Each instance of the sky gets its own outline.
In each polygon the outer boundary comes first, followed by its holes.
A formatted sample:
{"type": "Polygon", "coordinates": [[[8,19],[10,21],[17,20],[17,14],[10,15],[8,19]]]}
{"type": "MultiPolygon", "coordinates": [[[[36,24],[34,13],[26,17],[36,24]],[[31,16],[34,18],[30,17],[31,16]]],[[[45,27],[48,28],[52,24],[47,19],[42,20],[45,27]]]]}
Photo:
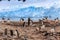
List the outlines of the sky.
{"type": "Polygon", "coordinates": [[[0,2],[0,12],[5,11],[9,11],[13,10],[12,11],[20,9],[18,8],[23,8],[31,6],[38,7],[43,7],[49,9],[50,7],[59,8],[60,8],[60,0],[27,0],[24,2],[21,1],[23,0],[19,1],[18,0],[14,1],[16,0],[11,0],[10,2],[6,0],[4,0],[0,2]]]}

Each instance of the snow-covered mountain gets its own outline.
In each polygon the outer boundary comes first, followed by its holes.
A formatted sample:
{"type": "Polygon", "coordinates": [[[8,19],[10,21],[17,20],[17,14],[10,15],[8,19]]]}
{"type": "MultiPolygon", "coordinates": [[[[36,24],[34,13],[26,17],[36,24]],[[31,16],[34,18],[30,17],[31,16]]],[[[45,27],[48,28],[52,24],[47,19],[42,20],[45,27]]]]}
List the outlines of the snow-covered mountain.
{"type": "Polygon", "coordinates": [[[17,10],[13,11],[10,11],[0,12],[0,18],[3,17],[8,17],[6,18],[10,17],[8,18],[13,18],[26,17],[37,18],[37,17],[41,18],[45,16],[48,16],[50,18],[56,18],[56,17],[60,18],[60,8],[55,8],[53,7],[49,8],[37,7],[29,7],[25,8],[21,8],[17,10]]]}

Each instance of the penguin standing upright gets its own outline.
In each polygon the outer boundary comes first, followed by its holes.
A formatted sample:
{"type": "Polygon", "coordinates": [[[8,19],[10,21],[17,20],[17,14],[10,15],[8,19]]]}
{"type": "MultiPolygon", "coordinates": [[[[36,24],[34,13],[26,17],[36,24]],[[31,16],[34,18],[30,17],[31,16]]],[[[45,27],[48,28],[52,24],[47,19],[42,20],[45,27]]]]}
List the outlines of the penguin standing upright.
{"type": "Polygon", "coordinates": [[[8,17],[7,22],[10,23],[10,19],[8,17]]]}
{"type": "Polygon", "coordinates": [[[28,27],[30,24],[30,18],[28,18],[28,27]]]}
{"type": "Polygon", "coordinates": [[[5,18],[3,16],[2,21],[2,23],[5,23],[5,18]]]}
{"type": "Polygon", "coordinates": [[[18,30],[16,30],[17,34],[18,39],[19,38],[19,34],[18,30]]]}
{"type": "Polygon", "coordinates": [[[4,33],[5,33],[6,36],[7,34],[7,30],[6,28],[4,33]]]}
{"type": "Polygon", "coordinates": [[[10,35],[13,36],[13,30],[10,30],[10,35]]]}

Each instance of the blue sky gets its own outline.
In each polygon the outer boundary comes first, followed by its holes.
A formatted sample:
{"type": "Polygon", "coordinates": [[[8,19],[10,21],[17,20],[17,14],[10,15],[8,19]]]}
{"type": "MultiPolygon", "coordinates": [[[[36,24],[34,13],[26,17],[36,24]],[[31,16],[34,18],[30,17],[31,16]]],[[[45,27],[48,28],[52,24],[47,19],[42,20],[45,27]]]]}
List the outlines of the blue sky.
{"type": "Polygon", "coordinates": [[[51,7],[60,8],[60,0],[26,0],[26,2],[21,2],[23,1],[18,2],[17,0],[15,1],[16,0],[12,0],[9,2],[6,0],[4,0],[0,2],[0,12],[3,11],[9,11],[13,10],[13,11],[18,9],[21,8],[27,7],[31,6],[38,7],[50,8],[51,7]]]}

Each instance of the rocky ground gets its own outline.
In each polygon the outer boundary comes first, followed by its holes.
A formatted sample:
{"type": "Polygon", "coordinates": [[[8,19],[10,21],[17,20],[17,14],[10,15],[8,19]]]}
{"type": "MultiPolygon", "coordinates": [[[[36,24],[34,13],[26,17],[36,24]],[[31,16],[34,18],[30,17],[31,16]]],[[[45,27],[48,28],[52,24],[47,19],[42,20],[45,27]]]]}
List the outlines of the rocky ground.
{"type": "MultiPolygon", "coordinates": [[[[2,24],[0,22],[0,32],[4,32],[4,29],[8,28],[6,29],[11,30],[18,30],[19,34],[19,39],[13,39],[15,40],[60,40],[60,36],[55,35],[53,36],[48,36],[50,35],[46,36],[42,35],[42,33],[41,33],[37,30],[35,29],[39,27],[38,25],[34,26],[35,27],[30,26],[26,27],[25,25],[25,27],[19,26],[14,26],[2,24]],[[20,39],[20,38],[21,38],[22,39],[20,39]],[[51,38],[53,39],[50,39],[51,38]]],[[[56,26],[55,29],[56,32],[60,32],[60,26],[56,26]]],[[[46,30],[49,32],[51,28],[52,27],[46,27],[46,30]]],[[[3,36],[2,38],[0,35],[0,40],[2,40],[3,36]]],[[[9,40],[7,36],[7,39],[3,39],[4,40],[9,40]]],[[[12,40],[11,38],[10,40],[12,40]]],[[[5,37],[6,37],[6,36],[5,35],[5,37]]]]}

